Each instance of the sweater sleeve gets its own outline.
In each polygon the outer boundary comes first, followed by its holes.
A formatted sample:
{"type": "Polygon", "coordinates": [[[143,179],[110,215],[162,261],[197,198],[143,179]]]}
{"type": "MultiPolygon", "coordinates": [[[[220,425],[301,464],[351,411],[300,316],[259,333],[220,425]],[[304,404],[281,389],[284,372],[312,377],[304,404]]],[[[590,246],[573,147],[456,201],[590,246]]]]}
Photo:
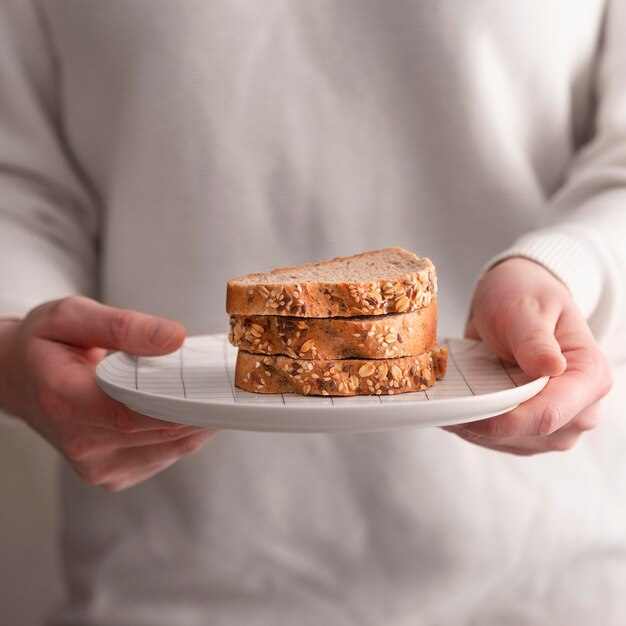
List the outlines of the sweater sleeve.
{"type": "Polygon", "coordinates": [[[597,72],[597,105],[594,137],[577,154],[564,183],[549,201],[546,210],[549,225],[522,237],[508,250],[491,261],[488,265],[512,256],[524,256],[542,264],[564,282],[587,319],[598,341],[613,358],[626,359],[626,0],[610,0],[607,10],[603,50],[597,72]]]}
{"type": "Polygon", "coordinates": [[[48,300],[78,293],[94,295],[95,287],[98,218],[94,198],[63,140],[59,102],[60,96],[53,52],[46,37],[46,28],[32,0],[3,0],[0,4],[0,317],[22,316],[33,307],[48,300]]]}

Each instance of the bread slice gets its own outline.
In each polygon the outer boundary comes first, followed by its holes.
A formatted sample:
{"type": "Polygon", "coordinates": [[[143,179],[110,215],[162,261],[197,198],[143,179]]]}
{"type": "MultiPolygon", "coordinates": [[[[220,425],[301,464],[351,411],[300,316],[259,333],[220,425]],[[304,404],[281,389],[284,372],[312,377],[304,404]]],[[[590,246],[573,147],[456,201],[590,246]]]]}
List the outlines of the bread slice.
{"type": "Polygon", "coordinates": [[[434,347],[437,333],[437,300],[424,307],[410,313],[344,318],[299,318],[280,316],[232,316],[230,320],[231,329],[229,340],[234,346],[249,352],[268,355],[281,354],[303,359],[342,359],[351,358],[374,359],[400,357],[420,354],[434,347]]]}
{"type": "Polygon", "coordinates": [[[278,269],[266,274],[256,273],[230,280],[227,285],[227,312],[231,315],[280,315],[300,317],[345,317],[410,312],[428,305],[436,296],[437,289],[435,268],[430,259],[418,256],[401,248],[390,248],[347,257],[294,267],[278,269]]]}
{"type": "Polygon", "coordinates": [[[286,356],[262,356],[239,350],[236,364],[235,385],[245,390],[257,393],[287,393],[292,392],[307,395],[342,396],[365,395],[390,395],[426,389],[434,384],[435,380],[444,376],[447,364],[447,346],[434,348],[419,355],[391,359],[369,360],[357,359],[335,360],[312,360],[296,359],[286,356]]]}

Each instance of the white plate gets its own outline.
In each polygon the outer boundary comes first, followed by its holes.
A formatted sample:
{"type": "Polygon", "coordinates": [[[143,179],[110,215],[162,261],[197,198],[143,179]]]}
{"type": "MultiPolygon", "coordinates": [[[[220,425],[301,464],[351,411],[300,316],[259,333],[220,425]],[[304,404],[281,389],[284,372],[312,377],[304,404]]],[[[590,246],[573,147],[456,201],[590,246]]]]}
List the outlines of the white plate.
{"type": "Polygon", "coordinates": [[[146,415],[179,423],[224,429],[283,432],[337,432],[387,430],[409,427],[429,427],[464,423],[494,416],[510,410],[540,392],[548,381],[548,376],[532,380],[516,366],[502,362],[480,342],[457,339],[442,340],[449,348],[448,370],[444,379],[428,390],[391,396],[317,397],[292,394],[252,394],[233,386],[236,351],[228,342],[225,335],[188,337],[180,351],[161,357],[137,357],[122,353],[114,353],[105,358],[96,369],[97,380],[105,392],[134,410],[146,415]]]}

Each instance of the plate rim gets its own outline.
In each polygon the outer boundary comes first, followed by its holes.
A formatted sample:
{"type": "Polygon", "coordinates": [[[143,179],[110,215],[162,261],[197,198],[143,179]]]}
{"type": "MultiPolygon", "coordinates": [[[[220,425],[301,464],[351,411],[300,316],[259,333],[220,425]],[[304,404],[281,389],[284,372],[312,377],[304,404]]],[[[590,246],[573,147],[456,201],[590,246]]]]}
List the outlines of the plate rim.
{"type": "MultiPolygon", "coordinates": [[[[155,418],[186,424],[191,423],[211,428],[247,431],[308,433],[361,432],[444,426],[490,418],[511,410],[541,392],[551,377],[543,376],[510,388],[472,396],[430,398],[411,401],[407,396],[424,393],[397,394],[392,398],[404,398],[402,402],[334,403],[329,395],[316,397],[327,401],[316,405],[312,403],[289,403],[254,401],[238,403],[229,399],[185,398],[178,395],[158,394],[122,385],[107,378],[103,371],[106,361],[115,358],[136,359],[135,355],[120,351],[111,353],[99,362],[95,370],[97,383],[104,393],[134,410],[155,418]],[[410,412],[418,406],[429,406],[434,413],[453,414],[449,417],[426,418],[422,416],[412,419],[410,412]],[[385,416],[379,423],[371,420],[371,413],[380,413],[382,409],[385,416]],[[202,408],[207,409],[207,419],[201,419],[195,416],[202,408]],[[239,422],[228,423],[228,416],[240,415],[239,422]],[[219,409],[220,415],[212,417],[208,415],[211,409],[219,409]],[[272,413],[278,417],[267,422],[267,416],[272,413]],[[158,404],[164,404],[162,412],[155,408],[158,404]],[[306,419],[322,422],[318,424],[307,423],[306,419]],[[258,425],[254,423],[255,416],[262,420],[258,425]],[[338,417],[338,423],[332,423],[332,416],[338,417]],[[172,417],[169,413],[176,411],[180,414],[172,417]],[[366,413],[369,419],[361,418],[366,413]]],[[[226,335],[222,333],[190,336],[185,341],[197,342],[209,338],[224,343],[226,335]]],[[[448,337],[441,340],[480,344],[478,340],[448,337]]],[[[285,394],[261,394],[265,398],[278,397],[285,394]]],[[[338,398],[350,400],[351,396],[342,396],[338,398]]]]}

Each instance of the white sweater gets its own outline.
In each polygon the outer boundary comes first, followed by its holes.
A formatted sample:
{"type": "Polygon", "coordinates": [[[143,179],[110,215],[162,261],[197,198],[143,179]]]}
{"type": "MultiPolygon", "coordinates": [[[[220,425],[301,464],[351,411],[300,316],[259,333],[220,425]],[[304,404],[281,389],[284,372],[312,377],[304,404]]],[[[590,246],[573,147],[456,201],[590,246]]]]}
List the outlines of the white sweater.
{"type": "MultiPolygon", "coordinates": [[[[238,274],[397,244],[432,258],[439,270],[441,334],[460,335],[475,281],[484,265],[501,253],[526,255],[545,265],[566,283],[599,339],[621,357],[626,349],[626,2],[585,2],[361,0],[270,1],[142,0],[2,0],[0,7],[0,315],[22,315],[41,302],[76,292],[90,294],[108,303],[178,319],[191,334],[226,331],[225,281],[238,274]]],[[[600,430],[570,454],[521,459],[477,448],[437,429],[372,435],[298,436],[221,433],[200,453],[186,459],[142,486],[112,496],[81,484],[67,471],[64,480],[64,544],[71,599],[54,624],[183,626],[230,625],[366,626],[626,623],[626,515],[620,502],[606,496],[620,474],[603,445],[624,435],[600,430]]]]}

